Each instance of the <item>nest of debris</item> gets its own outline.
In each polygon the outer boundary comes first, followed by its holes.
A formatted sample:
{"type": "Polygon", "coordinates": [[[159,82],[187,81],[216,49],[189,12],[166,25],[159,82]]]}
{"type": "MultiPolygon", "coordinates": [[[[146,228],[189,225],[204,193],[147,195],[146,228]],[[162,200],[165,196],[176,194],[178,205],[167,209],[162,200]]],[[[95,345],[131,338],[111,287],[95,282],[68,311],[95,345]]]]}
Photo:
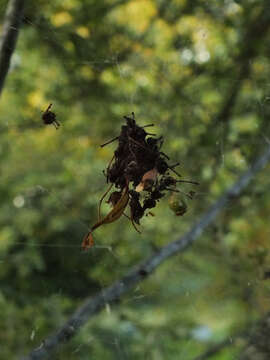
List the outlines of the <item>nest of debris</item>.
{"type": "MultiPolygon", "coordinates": [[[[179,180],[180,175],[175,169],[180,163],[169,164],[170,158],[161,149],[164,141],[163,136],[158,137],[154,134],[148,133],[145,129],[154,125],[153,124],[147,125],[142,127],[136,124],[134,112],[131,117],[125,115],[126,124],[121,127],[120,135],[100,146],[103,147],[115,141],[118,141],[118,145],[109,164],[104,172],[109,188],[102,197],[99,203],[99,217],[97,222],[85,237],[82,244],[83,249],[86,250],[94,244],[92,232],[101,225],[113,222],[123,215],[129,218],[135,229],[140,232],[136,225],[140,225],[141,218],[145,215],[152,214],[151,209],[155,208],[159,200],[167,194],[165,193],[180,192],[176,187],[177,183],[187,183],[198,185],[196,181],[183,180],[179,180]],[[100,214],[101,204],[108,194],[108,203],[112,204],[112,209],[102,220],[100,214]],[[123,213],[129,205],[130,211],[129,215],[123,213]]],[[[177,215],[183,215],[186,211],[186,204],[182,201],[182,205],[178,208],[173,209],[177,215]]],[[[192,198],[195,192],[191,191],[186,196],[192,198]]]]}

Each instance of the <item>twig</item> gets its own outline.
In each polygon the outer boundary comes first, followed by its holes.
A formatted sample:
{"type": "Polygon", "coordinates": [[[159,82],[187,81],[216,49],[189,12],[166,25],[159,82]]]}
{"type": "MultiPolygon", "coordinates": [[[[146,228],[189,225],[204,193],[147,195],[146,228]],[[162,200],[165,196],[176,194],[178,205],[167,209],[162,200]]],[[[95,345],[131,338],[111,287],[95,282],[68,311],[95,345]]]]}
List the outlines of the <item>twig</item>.
{"type": "Polygon", "coordinates": [[[59,330],[44,340],[40,346],[31,352],[28,356],[21,358],[21,360],[37,360],[42,359],[49,355],[63,343],[68,342],[92,316],[100,312],[107,304],[115,301],[141,281],[147,277],[161,264],[170,257],[187,249],[202,233],[207,226],[212,223],[228,202],[240,195],[244,188],[248,185],[251,180],[270,160],[270,145],[266,150],[244,174],[239,178],[237,182],[218,199],[191,229],[191,230],[179,239],[170,243],[154,254],[147,260],[139,264],[122,278],[93,297],[87,299],[59,330]]]}
{"type": "Polygon", "coordinates": [[[0,41],[0,95],[3,89],[5,79],[9,69],[11,57],[13,52],[15,48],[20,26],[23,14],[24,0],[10,0],[8,4],[3,25],[2,35],[0,41]]]}
{"type": "Polygon", "coordinates": [[[100,145],[100,147],[103,147],[117,140],[118,138],[119,140],[119,136],[116,137],[100,145]]]}

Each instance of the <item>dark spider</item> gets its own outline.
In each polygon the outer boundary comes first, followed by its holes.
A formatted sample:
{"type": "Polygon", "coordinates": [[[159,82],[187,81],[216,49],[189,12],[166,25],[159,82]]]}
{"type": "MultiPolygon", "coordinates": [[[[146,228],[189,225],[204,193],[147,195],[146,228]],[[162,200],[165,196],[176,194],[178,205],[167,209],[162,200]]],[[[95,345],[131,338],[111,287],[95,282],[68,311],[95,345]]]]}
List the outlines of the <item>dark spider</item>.
{"type": "Polygon", "coordinates": [[[47,109],[43,112],[42,119],[45,125],[53,124],[57,130],[60,126],[60,124],[56,119],[56,114],[54,112],[50,111],[51,107],[52,107],[52,103],[50,103],[47,109]]]}

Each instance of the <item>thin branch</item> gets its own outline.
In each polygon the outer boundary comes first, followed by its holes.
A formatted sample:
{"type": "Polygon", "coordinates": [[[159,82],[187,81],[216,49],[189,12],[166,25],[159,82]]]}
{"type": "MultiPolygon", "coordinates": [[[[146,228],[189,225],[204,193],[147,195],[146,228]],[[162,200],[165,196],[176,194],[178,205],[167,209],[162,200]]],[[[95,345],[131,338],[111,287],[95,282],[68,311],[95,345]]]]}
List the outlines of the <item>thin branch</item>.
{"type": "Polygon", "coordinates": [[[154,254],[147,260],[139,264],[122,278],[93,297],[86,300],[82,306],[78,308],[65,324],[54,334],[45,339],[40,345],[27,356],[22,358],[22,360],[37,360],[42,359],[49,355],[63,343],[68,342],[92,316],[98,313],[104,308],[106,304],[111,303],[118,299],[136,285],[151,274],[157,267],[170,257],[187,249],[202,233],[206,227],[214,221],[217,216],[224,208],[229,201],[238,197],[247,186],[251,180],[270,160],[270,145],[263,154],[255,162],[238,180],[235,184],[220,197],[199,220],[184,236],[177,240],[170,243],[154,254]]]}
{"type": "Polygon", "coordinates": [[[6,76],[8,72],[10,64],[12,54],[15,48],[20,26],[23,15],[24,0],[10,0],[8,4],[4,20],[2,34],[0,41],[0,94],[2,92],[6,76]]]}
{"type": "Polygon", "coordinates": [[[218,344],[217,344],[213,346],[207,350],[202,354],[192,360],[207,360],[218,353],[224,350],[224,348],[225,348],[231,345],[235,342],[235,339],[234,339],[230,337],[226,339],[218,344]]]}
{"type": "Polygon", "coordinates": [[[228,338],[219,343],[215,345],[214,345],[208,349],[202,354],[193,359],[194,360],[207,360],[216,355],[220,352],[224,350],[226,347],[234,345],[236,340],[238,340],[240,337],[247,336],[247,332],[240,334],[228,337],[228,338]]]}
{"type": "Polygon", "coordinates": [[[257,326],[259,322],[257,321],[256,320],[255,324],[250,323],[246,325],[245,329],[235,334],[233,334],[228,337],[219,343],[214,345],[213,346],[208,348],[205,352],[198,356],[193,359],[194,360],[207,360],[216,355],[227,347],[235,345],[235,342],[240,339],[242,339],[246,340],[248,337],[250,333],[250,328],[253,328],[257,326]]]}

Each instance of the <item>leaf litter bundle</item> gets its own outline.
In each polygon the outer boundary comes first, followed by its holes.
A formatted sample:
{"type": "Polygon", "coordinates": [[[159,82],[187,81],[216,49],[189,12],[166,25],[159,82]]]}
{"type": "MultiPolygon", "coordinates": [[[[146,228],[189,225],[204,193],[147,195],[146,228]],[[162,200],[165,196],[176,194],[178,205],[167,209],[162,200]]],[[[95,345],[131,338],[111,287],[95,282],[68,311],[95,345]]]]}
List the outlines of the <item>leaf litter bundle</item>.
{"type": "MultiPolygon", "coordinates": [[[[82,244],[83,251],[93,246],[94,242],[92,232],[102,225],[110,223],[115,221],[123,215],[129,218],[136,231],[140,233],[137,227],[140,223],[141,218],[145,215],[152,214],[150,210],[156,206],[160,199],[164,197],[168,191],[170,193],[180,192],[176,187],[177,183],[187,183],[198,185],[196,181],[182,180],[177,179],[182,176],[175,169],[180,163],[169,165],[169,158],[161,149],[163,142],[163,136],[158,137],[154,134],[149,133],[144,129],[154,124],[147,125],[142,127],[136,124],[134,112],[131,117],[125,115],[126,124],[121,127],[120,135],[102,145],[103,147],[115,141],[118,141],[118,145],[111,160],[104,173],[108,183],[110,184],[108,189],[102,197],[99,203],[98,216],[98,221],[93,226],[90,231],[84,238],[82,244]],[[108,197],[107,203],[112,206],[112,210],[103,218],[101,218],[100,211],[102,202],[107,195],[108,197]],[[128,206],[130,210],[129,215],[124,213],[128,206]]],[[[173,200],[170,204],[171,209],[179,216],[185,214],[187,207],[182,199],[180,203],[173,200]]],[[[186,196],[192,198],[195,192],[191,191],[186,196]]]]}

